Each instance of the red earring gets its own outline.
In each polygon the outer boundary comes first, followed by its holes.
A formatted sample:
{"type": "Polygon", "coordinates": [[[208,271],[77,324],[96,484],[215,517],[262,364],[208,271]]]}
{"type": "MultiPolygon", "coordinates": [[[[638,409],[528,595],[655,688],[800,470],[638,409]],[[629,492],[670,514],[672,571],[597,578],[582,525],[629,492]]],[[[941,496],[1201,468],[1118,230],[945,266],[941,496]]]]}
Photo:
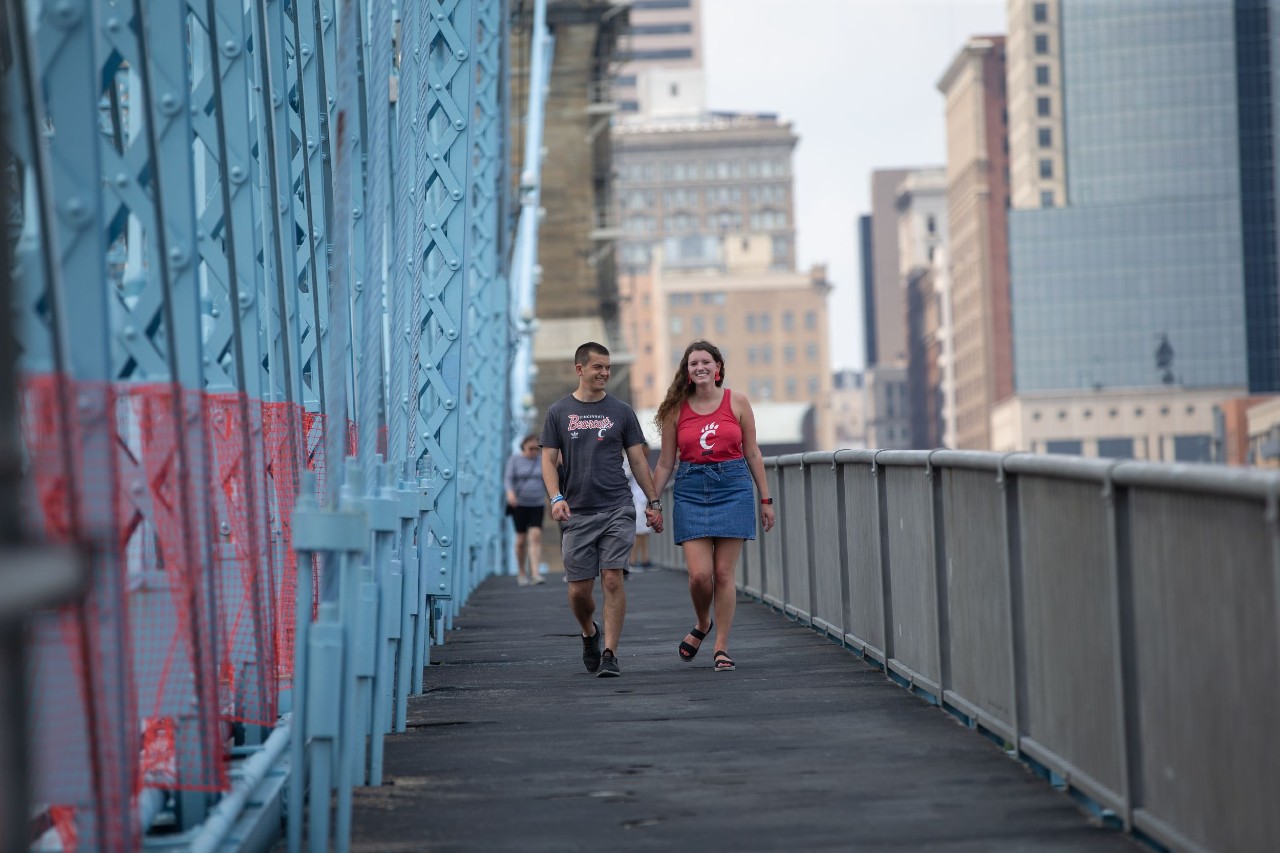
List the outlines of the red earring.
{"type": "Polygon", "coordinates": [[[719,370],[717,370],[714,375],[714,381],[718,382],[721,378],[721,375],[719,370]]]}

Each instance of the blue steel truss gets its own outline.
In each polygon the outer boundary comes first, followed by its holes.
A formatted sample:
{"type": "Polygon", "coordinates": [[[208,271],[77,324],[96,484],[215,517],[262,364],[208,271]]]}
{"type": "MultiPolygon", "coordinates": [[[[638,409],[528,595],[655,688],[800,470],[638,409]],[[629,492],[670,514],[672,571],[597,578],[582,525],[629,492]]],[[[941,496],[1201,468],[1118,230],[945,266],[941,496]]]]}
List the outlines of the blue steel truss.
{"type": "Polygon", "coordinates": [[[352,785],[381,783],[382,734],[406,727],[407,696],[422,692],[430,647],[471,590],[504,562],[501,474],[513,428],[507,370],[513,343],[509,263],[505,0],[5,0],[11,65],[4,70],[5,164],[23,197],[13,224],[24,395],[63,423],[65,465],[31,453],[37,525],[90,546],[93,579],[79,647],[58,645],[60,615],[36,615],[36,718],[65,681],[80,677],[85,703],[74,710],[75,734],[39,729],[32,741],[37,765],[72,747],[87,771],[38,790],[41,803],[66,806],[82,844],[94,849],[130,849],[163,811],[181,831],[147,847],[206,850],[223,843],[251,800],[288,799],[290,850],[301,850],[303,798],[310,798],[309,849],[347,848],[352,785]],[[138,656],[153,636],[170,637],[186,669],[176,683],[138,656]],[[246,685],[259,685],[279,720],[252,724],[246,685]],[[287,755],[293,771],[286,789],[270,769],[287,755]],[[239,746],[234,775],[223,756],[239,746]]]}

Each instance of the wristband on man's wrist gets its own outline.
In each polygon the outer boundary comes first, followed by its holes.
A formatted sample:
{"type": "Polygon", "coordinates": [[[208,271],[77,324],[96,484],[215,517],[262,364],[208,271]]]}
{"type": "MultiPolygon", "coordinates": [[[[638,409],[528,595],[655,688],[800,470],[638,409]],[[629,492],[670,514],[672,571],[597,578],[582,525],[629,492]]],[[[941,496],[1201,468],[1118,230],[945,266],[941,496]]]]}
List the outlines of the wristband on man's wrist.
{"type": "Polygon", "coordinates": [[[565,499],[562,494],[557,494],[551,498],[551,505],[555,505],[557,502],[564,501],[565,499]]]}

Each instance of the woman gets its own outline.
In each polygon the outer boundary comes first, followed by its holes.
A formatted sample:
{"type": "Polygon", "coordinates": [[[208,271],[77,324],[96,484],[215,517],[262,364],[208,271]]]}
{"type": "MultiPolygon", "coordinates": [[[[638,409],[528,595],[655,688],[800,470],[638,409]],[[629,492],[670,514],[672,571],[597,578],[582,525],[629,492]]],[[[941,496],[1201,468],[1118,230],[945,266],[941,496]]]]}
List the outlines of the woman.
{"type": "Polygon", "coordinates": [[[521,441],[521,453],[513,454],[507,461],[504,478],[508,514],[513,518],[516,532],[515,551],[518,569],[518,584],[522,586],[544,583],[540,572],[541,552],[541,529],[544,512],[544,496],[538,436],[529,434],[521,441]]]}
{"type": "Polygon", "coordinates": [[[696,340],[687,347],[655,419],[662,432],[661,454],[653,478],[660,495],[675,470],[674,538],[682,546],[689,575],[689,588],[697,622],[678,648],[681,659],[690,662],[715,624],[714,668],[717,673],[736,669],[727,649],[736,603],[735,568],[745,539],[754,539],[756,519],[752,480],[759,495],[761,520],[766,533],[772,529],[775,516],[756,435],[753,411],[745,395],[722,386],[725,379],[724,360],[719,350],[708,341],[696,340]]]}

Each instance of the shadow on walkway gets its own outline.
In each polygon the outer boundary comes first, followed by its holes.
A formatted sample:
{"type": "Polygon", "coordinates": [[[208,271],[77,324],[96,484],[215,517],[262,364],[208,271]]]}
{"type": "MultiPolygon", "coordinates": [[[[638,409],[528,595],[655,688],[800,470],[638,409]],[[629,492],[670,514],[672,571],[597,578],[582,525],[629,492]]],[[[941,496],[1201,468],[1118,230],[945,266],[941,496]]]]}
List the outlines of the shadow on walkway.
{"type": "Polygon", "coordinates": [[[627,582],[628,614],[618,655],[623,677],[605,680],[586,673],[581,662],[581,644],[558,574],[538,587],[518,587],[513,577],[490,578],[475,592],[442,646],[434,649],[425,695],[411,700],[408,732],[387,739],[385,786],[356,790],[353,851],[497,851],[1036,850],[1138,850],[1124,835],[1094,825],[1076,804],[943,712],[902,690],[852,654],[763,606],[740,597],[730,650],[739,667],[734,673],[713,673],[711,636],[692,664],[678,660],[677,645],[694,621],[683,572],[661,570],[632,574],[627,582]]]}

